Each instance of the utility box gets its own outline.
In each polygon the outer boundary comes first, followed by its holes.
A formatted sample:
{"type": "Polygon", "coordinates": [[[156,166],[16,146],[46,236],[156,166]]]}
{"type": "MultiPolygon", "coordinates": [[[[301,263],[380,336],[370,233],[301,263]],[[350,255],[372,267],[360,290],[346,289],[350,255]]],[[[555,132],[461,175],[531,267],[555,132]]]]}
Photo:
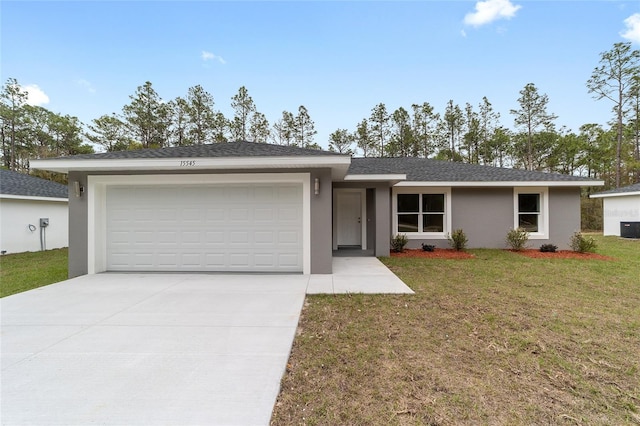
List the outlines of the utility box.
{"type": "Polygon", "coordinates": [[[624,238],[631,238],[640,239],[640,222],[620,222],[620,236],[624,238]]]}

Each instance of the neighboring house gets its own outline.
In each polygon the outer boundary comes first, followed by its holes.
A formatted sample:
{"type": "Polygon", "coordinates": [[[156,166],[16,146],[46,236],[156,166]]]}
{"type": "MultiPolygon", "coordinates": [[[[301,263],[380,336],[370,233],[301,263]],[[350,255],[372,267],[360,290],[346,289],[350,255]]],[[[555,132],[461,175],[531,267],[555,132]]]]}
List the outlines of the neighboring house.
{"type": "Polygon", "coordinates": [[[632,185],[616,189],[614,189],[590,195],[590,198],[603,198],[603,234],[621,236],[621,230],[624,228],[634,228],[632,229],[626,229],[627,232],[635,230],[636,226],[640,230],[640,182],[632,185]]]}
{"type": "Polygon", "coordinates": [[[468,236],[470,247],[504,247],[507,231],[520,225],[528,229],[535,244],[550,243],[566,246],[573,232],[580,230],[580,186],[602,185],[602,181],[570,176],[414,158],[360,158],[324,151],[246,142],[103,153],[31,161],[32,168],[68,173],[70,185],[78,195],[70,197],[70,276],[107,271],[238,271],[331,273],[333,250],[348,248],[377,256],[389,256],[391,237],[399,232],[408,236],[412,248],[425,241],[446,248],[446,235],[455,229],[462,228],[468,236]]]}
{"type": "Polygon", "coordinates": [[[3,254],[67,247],[68,243],[68,189],[66,185],[8,170],[0,169],[0,249],[3,254]],[[40,219],[49,219],[44,222],[40,219]]]}

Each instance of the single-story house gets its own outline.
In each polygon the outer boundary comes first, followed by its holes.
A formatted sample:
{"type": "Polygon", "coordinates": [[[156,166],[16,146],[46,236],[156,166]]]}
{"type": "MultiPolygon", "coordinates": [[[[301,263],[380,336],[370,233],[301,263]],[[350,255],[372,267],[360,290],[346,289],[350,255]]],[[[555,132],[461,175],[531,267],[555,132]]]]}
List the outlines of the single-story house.
{"type": "Polygon", "coordinates": [[[398,233],[406,234],[411,248],[426,242],[442,247],[447,247],[447,234],[460,227],[468,235],[470,247],[505,247],[505,235],[514,227],[527,227],[534,242],[566,245],[572,233],[580,229],[580,187],[604,184],[600,181],[580,177],[414,158],[358,158],[326,151],[246,142],[217,144],[103,153],[31,161],[32,168],[68,173],[70,189],[70,237],[69,272],[71,276],[109,271],[237,271],[331,273],[334,250],[349,249],[374,256],[389,256],[391,237],[398,233]]]}
{"type": "MultiPolygon", "coordinates": [[[[603,198],[603,234],[619,236],[626,233],[626,236],[635,235],[639,235],[640,230],[640,183],[631,185],[590,195],[590,198],[603,198]]],[[[640,238],[640,236],[636,236],[635,238],[640,238]]]]}
{"type": "Polygon", "coordinates": [[[67,186],[59,183],[4,169],[0,169],[0,251],[4,254],[68,247],[68,191],[67,186]]]}

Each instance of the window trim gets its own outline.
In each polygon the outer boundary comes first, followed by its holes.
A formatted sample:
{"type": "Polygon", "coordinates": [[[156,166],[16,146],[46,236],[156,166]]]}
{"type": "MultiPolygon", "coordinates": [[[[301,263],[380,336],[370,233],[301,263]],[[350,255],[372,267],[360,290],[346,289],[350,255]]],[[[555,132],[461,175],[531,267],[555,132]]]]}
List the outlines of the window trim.
{"type": "MultiPolygon", "coordinates": [[[[398,235],[398,223],[397,194],[444,194],[444,207],[443,232],[400,232],[400,234],[406,235],[408,239],[445,239],[451,232],[451,187],[393,187],[392,192],[392,236],[398,235]]],[[[414,213],[419,215],[419,226],[422,226],[422,198],[420,196],[419,212],[414,213]]]]}
{"type": "MultiPolygon", "coordinates": [[[[549,198],[548,187],[514,187],[513,206],[514,204],[514,215],[513,228],[516,229],[519,225],[519,194],[538,194],[540,198],[540,211],[538,214],[538,232],[533,232],[529,233],[529,239],[549,239],[549,198]]],[[[531,214],[530,212],[526,212],[527,214],[531,214]]]]}

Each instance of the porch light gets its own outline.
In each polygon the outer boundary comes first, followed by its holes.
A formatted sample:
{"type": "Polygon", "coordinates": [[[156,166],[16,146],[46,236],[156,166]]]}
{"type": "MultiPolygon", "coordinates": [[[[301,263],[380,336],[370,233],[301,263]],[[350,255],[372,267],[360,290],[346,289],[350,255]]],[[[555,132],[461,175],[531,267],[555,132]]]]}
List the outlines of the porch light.
{"type": "Polygon", "coordinates": [[[314,183],[314,193],[315,195],[319,195],[320,189],[320,182],[319,178],[315,178],[314,183]]]}
{"type": "Polygon", "coordinates": [[[74,192],[76,197],[81,197],[84,192],[84,186],[81,185],[79,181],[74,181],[74,192]]]}

